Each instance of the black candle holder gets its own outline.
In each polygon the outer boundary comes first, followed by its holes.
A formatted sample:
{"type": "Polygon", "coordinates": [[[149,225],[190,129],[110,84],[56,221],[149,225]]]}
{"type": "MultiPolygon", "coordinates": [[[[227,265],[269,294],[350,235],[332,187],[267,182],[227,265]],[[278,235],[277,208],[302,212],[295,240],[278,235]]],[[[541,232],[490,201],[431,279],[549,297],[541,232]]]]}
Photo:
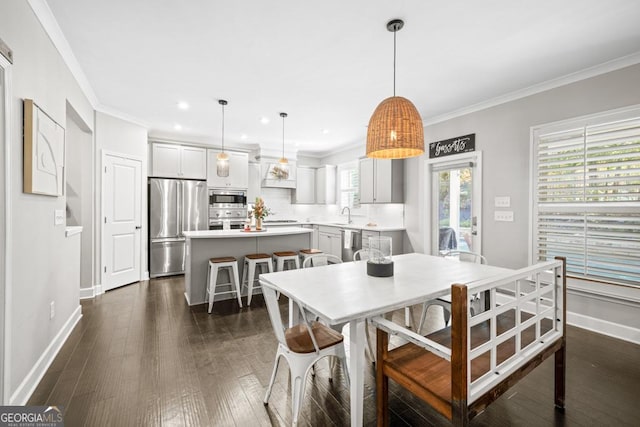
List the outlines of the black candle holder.
{"type": "Polygon", "coordinates": [[[394,272],[394,265],[393,261],[389,262],[381,263],[375,263],[368,259],[367,264],[367,275],[375,277],[389,277],[393,276],[394,272]]]}

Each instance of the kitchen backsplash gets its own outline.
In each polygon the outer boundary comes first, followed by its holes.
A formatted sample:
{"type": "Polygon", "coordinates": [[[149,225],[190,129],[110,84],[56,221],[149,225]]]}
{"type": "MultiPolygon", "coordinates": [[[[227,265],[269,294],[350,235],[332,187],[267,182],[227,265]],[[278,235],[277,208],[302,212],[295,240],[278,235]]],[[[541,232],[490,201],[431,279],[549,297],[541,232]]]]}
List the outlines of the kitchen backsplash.
{"type": "MultiPolygon", "coordinates": [[[[335,222],[346,220],[347,214],[341,215],[339,205],[304,205],[291,203],[291,191],[286,189],[272,188],[261,188],[261,195],[266,205],[273,213],[268,220],[286,220],[295,219],[300,221],[335,222]]],[[[379,205],[362,205],[357,209],[351,211],[352,221],[356,224],[374,223],[380,226],[389,227],[404,227],[404,204],[381,204],[379,205]]],[[[253,200],[248,201],[251,205],[253,200]]]]}

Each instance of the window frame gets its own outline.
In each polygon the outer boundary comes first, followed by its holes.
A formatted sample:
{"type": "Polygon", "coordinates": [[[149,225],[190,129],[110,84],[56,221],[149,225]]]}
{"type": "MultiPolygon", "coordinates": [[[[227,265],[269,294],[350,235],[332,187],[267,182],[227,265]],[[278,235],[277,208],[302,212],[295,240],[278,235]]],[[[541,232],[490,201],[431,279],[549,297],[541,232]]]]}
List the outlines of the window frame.
{"type": "MultiPolygon", "coordinates": [[[[541,135],[546,135],[557,132],[566,132],[572,129],[594,127],[614,122],[633,119],[640,119],[640,104],[589,115],[531,127],[530,132],[529,204],[530,219],[529,230],[529,243],[528,247],[530,264],[538,261],[537,241],[538,235],[538,220],[540,211],[537,206],[538,162],[538,156],[537,145],[541,135]]],[[[583,201],[572,203],[564,203],[559,206],[559,210],[569,210],[581,207],[589,213],[605,210],[612,212],[638,207],[639,203],[634,201],[628,202],[594,202],[583,201]]],[[[566,274],[573,283],[594,283],[640,289],[640,281],[636,284],[625,280],[617,281],[613,279],[589,275],[583,276],[570,271],[566,274]]],[[[588,237],[584,236],[585,243],[588,237]]]]}
{"type": "Polygon", "coordinates": [[[360,189],[359,183],[354,187],[350,187],[346,189],[343,189],[342,184],[342,172],[349,171],[354,171],[355,174],[358,175],[358,182],[360,178],[359,160],[343,163],[338,165],[337,170],[337,204],[339,209],[343,209],[342,198],[343,193],[348,192],[353,192],[357,197],[358,203],[351,206],[346,205],[352,210],[359,210],[362,206],[360,202],[360,189]]]}

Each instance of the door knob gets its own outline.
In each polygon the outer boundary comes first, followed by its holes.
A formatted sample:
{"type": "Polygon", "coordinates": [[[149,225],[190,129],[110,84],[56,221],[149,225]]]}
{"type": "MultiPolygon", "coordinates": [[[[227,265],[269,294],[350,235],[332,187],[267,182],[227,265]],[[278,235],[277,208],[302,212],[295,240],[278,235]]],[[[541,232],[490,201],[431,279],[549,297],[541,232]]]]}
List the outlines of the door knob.
{"type": "Polygon", "coordinates": [[[139,230],[140,228],[141,230],[141,226],[136,226],[135,229],[139,230]]]}

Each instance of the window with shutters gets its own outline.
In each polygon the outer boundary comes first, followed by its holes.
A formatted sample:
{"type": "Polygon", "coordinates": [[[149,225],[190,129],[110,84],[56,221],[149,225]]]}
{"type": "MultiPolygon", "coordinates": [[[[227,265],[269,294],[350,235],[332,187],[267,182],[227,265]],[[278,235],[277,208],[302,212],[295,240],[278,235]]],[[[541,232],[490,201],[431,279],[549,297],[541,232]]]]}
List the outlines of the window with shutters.
{"type": "Polygon", "coordinates": [[[360,207],[359,182],[359,177],[358,162],[351,162],[345,164],[339,165],[338,169],[339,179],[339,187],[340,191],[339,195],[340,199],[340,208],[347,207],[354,209],[360,207]]]}
{"type": "Polygon", "coordinates": [[[534,252],[538,260],[546,260],[558,255],[567,257],[567,273],[572,276],[594,280],[640,286],[640,107],[625,112],[609,113],[555,125],[533,129],[533,192],[534,196],[533,235],[534,252]]]}

